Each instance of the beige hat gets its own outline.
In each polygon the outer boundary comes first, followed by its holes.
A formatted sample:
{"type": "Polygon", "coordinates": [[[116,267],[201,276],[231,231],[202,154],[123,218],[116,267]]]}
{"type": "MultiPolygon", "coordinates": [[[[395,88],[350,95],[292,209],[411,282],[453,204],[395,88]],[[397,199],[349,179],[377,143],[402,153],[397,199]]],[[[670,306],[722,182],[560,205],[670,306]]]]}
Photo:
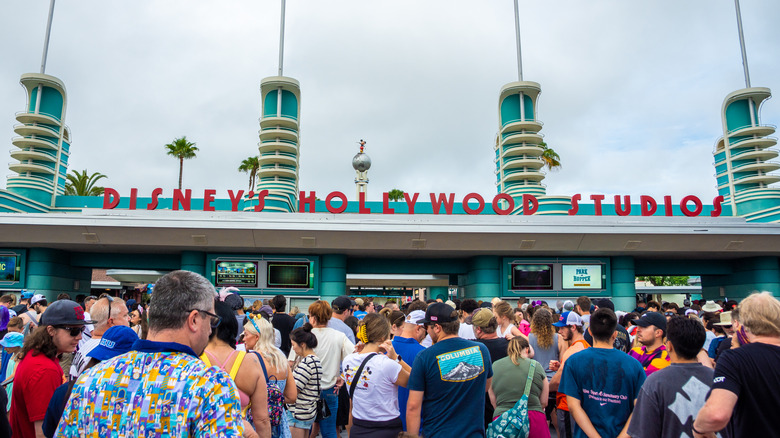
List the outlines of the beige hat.
{"type": "Polygon", "coordinates": [[[731,311],[727,311],[729,312],[724,312],[720,314],[720,322],[716,323],[713,324],[715,325],[724,326],[728,326],[732,325],[731,311]]]}
{"type": "Polygon", "coordinates": [[[489,325],[490,321],[494,316],[493,312],[489,309],[483,308],[478,311],[472,316],[472,325],[479,327],[486,327],[489,325]]]}
{"type": "Polygon", "coordinates": [[[364,304],[364,300],[361,298],[356,298],[355,301],[359,306],[363,306],[364,304]]]}
{"type": "Polygon", "coordinates": [[[703,306],[702,307],[702,311],[707,312],[717,312],[722,310],[722,308],[713,301],[706,301],[705,305],[703,306]]]}

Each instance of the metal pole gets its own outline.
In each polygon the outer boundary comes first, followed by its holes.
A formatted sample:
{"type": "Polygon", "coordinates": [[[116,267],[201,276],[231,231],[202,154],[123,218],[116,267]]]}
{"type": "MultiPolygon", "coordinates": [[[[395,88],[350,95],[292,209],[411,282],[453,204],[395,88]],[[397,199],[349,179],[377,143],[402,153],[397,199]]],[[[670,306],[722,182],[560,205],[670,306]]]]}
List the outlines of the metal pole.
{"type": "Polygon", "coordinates": [[[281,12],[280,35],[279,60],[278,76],[283,76],[283,67],[284,45],[284,38],[285,20],[286,0],[281,0],[281,12]]]}
{"type": "Polygon", "coordinates": [[[747,56],[744,39],[742,22],[740,9],[739,0],[735,0],[736,13],[740,43],[746,85],[747,88],[751,88],[747,56]]]}
{"type": "Polygon", "coordinates": [[[519,13],[518,0],[514,0],[515,25],[516,31],[517,54],[518,72],[519,81],[523,81],[522,59],[521,50],[520,23],[519,25],[519,13]]]}
{"type": "Polygon", "coordinates": [[[54,10],[55,0],[51,0],[46,31],[43,51],[41,64],[41,68],[40,73],[43,74],[45,73],[45,69],[50,36],[54,10]]]}

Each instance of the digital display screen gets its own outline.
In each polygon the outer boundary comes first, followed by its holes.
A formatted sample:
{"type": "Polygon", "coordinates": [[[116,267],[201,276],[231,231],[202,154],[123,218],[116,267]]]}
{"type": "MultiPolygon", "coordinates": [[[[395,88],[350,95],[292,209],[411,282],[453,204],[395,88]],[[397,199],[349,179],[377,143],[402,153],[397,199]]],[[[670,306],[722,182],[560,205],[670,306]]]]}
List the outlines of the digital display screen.
{"type": "Polygon", "coordinates": [[[603,265],[562,265],[562,285],[563,289],[579,289],[598,290],[603,289],[603,282],[602,277],[603,265]]]}
{"type": "Polygon", "coordinates": [[[511,264],[511,279],[512,289],[527,290],[552,290],[553,286],[552,280],[553,264],[511,264]]]}
{"type": "Polygon", "coordinates": [[[233,286],[237,287],[257,287],[258,279],[258,263],[247,261],[219,261],[216,266],[216,287],[223,287],[233,286]]]}
{"type": "Polygon", "coordinates": [[[309,271],[310,266],[308,262],[288,262],[284,263],[278,262],[268,262],[268,269],[267,286],[270,288],[310,288],[309,271]]]}
{"type": "Polygon", "coordinates": [[[19,282],[19,275],[20,271],[19,266],[19,257],[16,255],[0,255],[0,281],[7,282],[19,282]]]}

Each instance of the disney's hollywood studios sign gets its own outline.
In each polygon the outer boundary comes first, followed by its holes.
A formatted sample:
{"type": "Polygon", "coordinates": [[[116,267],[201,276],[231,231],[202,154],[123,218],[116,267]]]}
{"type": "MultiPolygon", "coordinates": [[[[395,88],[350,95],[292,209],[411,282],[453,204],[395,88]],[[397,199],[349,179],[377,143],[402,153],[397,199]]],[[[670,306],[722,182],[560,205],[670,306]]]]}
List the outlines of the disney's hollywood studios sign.
{"type": "MultiPolygon", "coordinates": [[[[517,200],[521,203],[523,215],[534,215],[539,209],[539,200],[535,195],[524,194],[516,199],[507,194],[498,194],[488,201],[478,193],[469,193],[456,202],[454,193],[429,193],[431,214],[453,214],[454,207],[459,203],[465,213],[471,215],[483,214],[489,204],[496,215],[508,215],[517,208],[517,200]]],[[[678,202],[674,203],[671,196],[663,196],[659,203],[653,196],[641,195],[639,199],[639,212],[641,216],[652,216],[662,211],[665,216],[673,216],[673,207],[677,206],[685,216],[696,217],[702,213],[704,206],[700,198],[694,195],[683,196],[678,202]]],[[[334,214],[345,213],[350,203],[345,194],[338,191],[330,192],[324,199],[325,211],[317,211],[318,200],[315,191],[303,191],[299,193],[298,212],[303,213],[327,212],[334,214]]],[[[404,202],[408,210],[403,214],[414,214],[421,193],[403,193],[403,201],[390,201],[388,192],[383,192],[381,210],[376,206],[367,206],[364,193],[360,193],[359,199],[351,203],[358,203],[357,214],[394,214],[399,203],[404,202]]],[[[251,207],[250,211],[259,212],[264,211],[266,198],[270,195],[268,190],[255,191],[227,190],[231,211],[238,211],[242,201],[251,207]]],[[[593,202],[593,215],[602,217],[605,207],[614,209],[614,213],[619,216],[627,216],[631,214],[631,195],[614,195],[614,205],[605,204],[606,195],[591,194],[588,199],[593,202]]],[[[147,210],[162,209],[161,205],[163,189],[158,187],[152,191],[150,198],[138,198],[138,189],[133,188],[127,200],[127,209],[132,210],[142,209],[147,210]]],[[[191,211],[193,206],[192,189],[172,189],[171,210],[191,211]]],[[[103,209],[116,209],[123,199],[115,189],[105,188],[103,199],[103,209]]],[[[220,201],[216,198],[217,190],[205,189],[203,194],[201,211],[216,211],[215,202],[220,201]]],[[[569,215],[577,215],[583,198],[582,194],[576,194],[571,197],[569,215]]],[[[718,196],[713,199],[710,217],[719,217],[722,212],[723,196],[718,196]]]]}

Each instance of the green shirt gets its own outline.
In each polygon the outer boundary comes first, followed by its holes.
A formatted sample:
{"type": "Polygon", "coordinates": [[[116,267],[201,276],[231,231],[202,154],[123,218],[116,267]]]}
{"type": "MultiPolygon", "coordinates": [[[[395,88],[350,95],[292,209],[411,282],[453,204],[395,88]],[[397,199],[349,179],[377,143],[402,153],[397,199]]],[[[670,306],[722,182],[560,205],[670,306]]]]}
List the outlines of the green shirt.
{"type": "MultiPolygon", "coordinates": [[[[493,365],[493,373],[492,387],[496,397],[497,404],[493,417],[499,416],[514,406],[519,399],[523,396],[530,366],[532,359],[518,358],[518,365],[514,364],[508,356],[497,361],[493,365]]],[[[543,367],[537,362],[535,369],[532,385],[528,398],[528,410],[544,412],[540,402],[540,398],[543,388],[543,381],[546,377],[543,367]]]]}

